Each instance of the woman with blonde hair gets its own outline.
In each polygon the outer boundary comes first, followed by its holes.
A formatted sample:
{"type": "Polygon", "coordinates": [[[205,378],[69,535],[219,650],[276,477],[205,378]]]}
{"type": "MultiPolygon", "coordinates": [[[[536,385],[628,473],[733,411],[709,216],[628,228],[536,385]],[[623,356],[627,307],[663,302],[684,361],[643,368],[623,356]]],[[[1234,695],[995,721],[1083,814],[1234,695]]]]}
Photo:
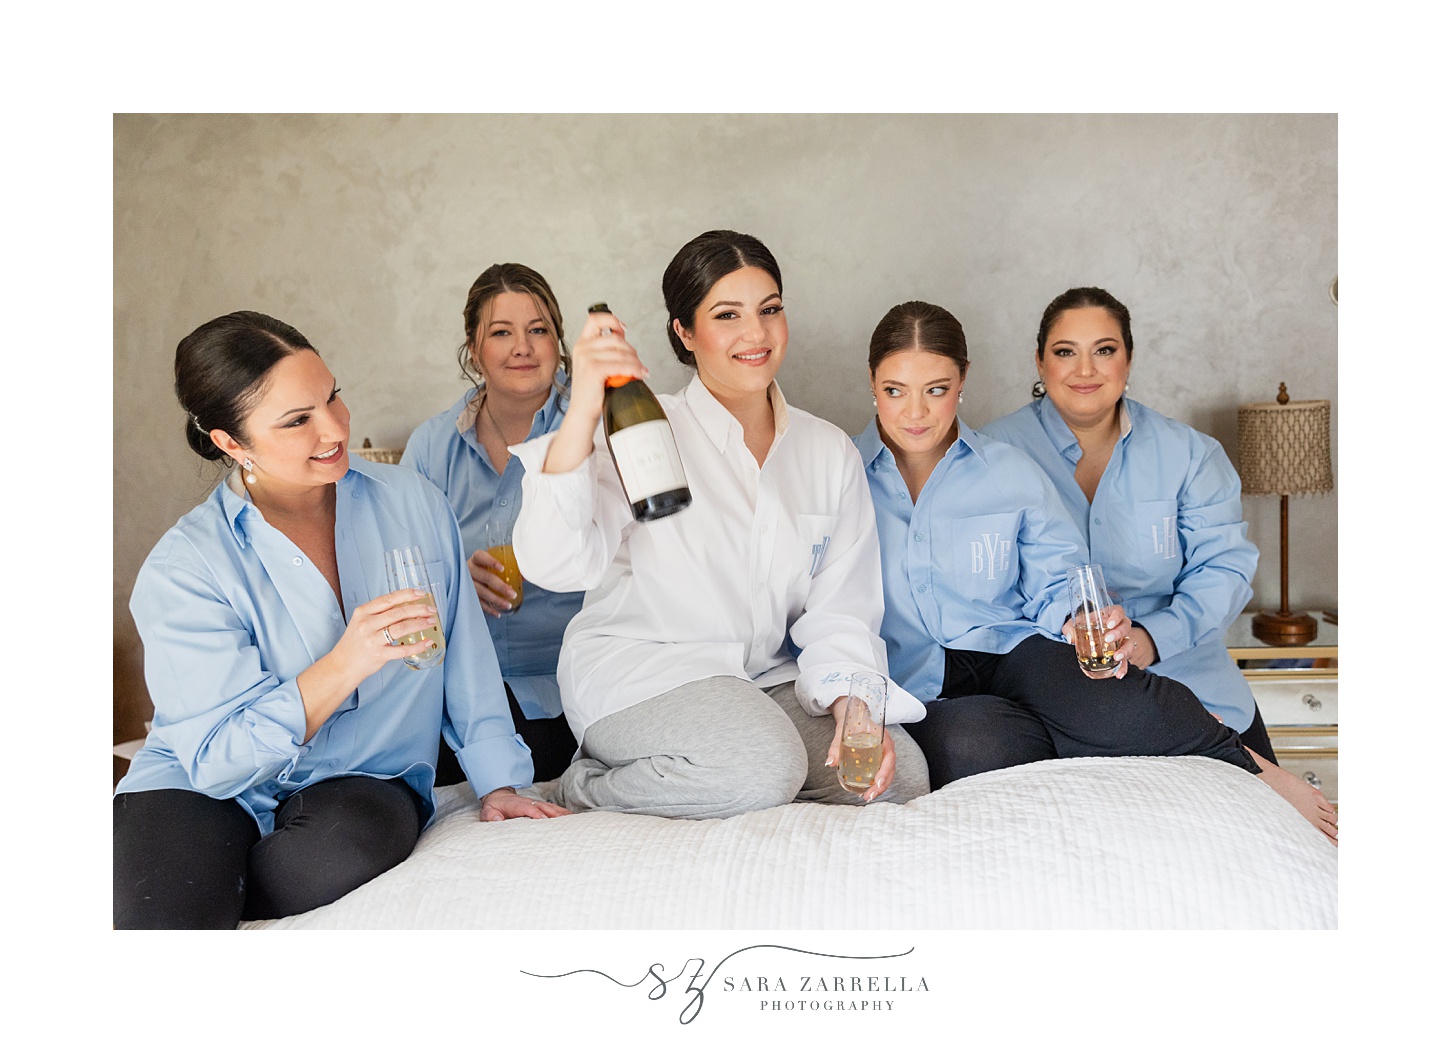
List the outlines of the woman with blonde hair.
{"type": "MultiPolygon", "coordinates": [[[[524,468],[507,447],[557,430],[568,405],[570,381],[560,307],[545,277],[521,263],[500,263],[488,267],[471,285],[463,312],[465,339],[458,351],[459,368],[472,385],[454,405],[421,424],[410,437],[400,463],[416,469],[443,491],[459,522],[477,597],[487,619],[516,728],[530,747],[537,779],[557,779],[571,760],[577,745],[562,712],[556,669],[564,630],[583,602],[583,592],[546,590],[523,577],[518,590],[504,577],[506,563],[489,552],[519,517],[524,468]]],[[[458,780],[445,746],[440,746],[441,774],[446,781],[458,780]]]]}

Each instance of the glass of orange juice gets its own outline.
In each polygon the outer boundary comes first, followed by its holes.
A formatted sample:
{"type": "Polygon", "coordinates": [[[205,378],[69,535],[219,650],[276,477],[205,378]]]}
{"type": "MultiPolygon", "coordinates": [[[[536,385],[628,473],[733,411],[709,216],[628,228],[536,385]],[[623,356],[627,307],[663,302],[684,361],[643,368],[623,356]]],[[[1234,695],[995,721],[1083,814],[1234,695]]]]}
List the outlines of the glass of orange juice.
{"type": "Polygon", "coordinates": [[[521,605],[524,594],[524,584],[512,543],[513,516],[491,517],[484,527],[485,551],[503,566],[500,577],[514,592],[513,600],[506,612],[516,612],[521,605]]]}

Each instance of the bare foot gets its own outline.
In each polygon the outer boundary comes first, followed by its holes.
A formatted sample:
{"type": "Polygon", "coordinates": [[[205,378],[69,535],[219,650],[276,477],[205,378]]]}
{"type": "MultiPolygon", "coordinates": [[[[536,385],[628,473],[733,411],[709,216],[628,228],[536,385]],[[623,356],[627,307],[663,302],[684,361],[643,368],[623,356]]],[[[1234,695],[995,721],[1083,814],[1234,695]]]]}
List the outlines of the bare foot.
{"type": "Polygon", "coordinates": [[[1332,843],[1338,847],[1337,812],[1320,791],[1298,776],[1268,761],[1252,750],[1248,751],[1262,770],[1259,778],[1285,799],[1304,817],[1329,838],[1332,843]]]}

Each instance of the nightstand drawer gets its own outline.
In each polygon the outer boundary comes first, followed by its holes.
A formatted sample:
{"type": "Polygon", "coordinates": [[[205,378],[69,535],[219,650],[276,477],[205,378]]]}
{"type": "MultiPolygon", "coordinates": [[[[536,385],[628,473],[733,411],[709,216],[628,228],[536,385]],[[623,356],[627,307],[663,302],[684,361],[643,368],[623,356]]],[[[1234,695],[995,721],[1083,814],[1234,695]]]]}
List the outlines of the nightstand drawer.
{"type": "Polygon", "coordinates": [[[1338,805],[1338,759],[1333,752],[1326,754],[1307,754],[1280,751],[1277,747],[1275,756],[1281,767],[1318,787],[1330,802],[1338,805]]]}
{"type": "Polygon", "coordinates": [[[1263,678],[1250,676],[1249,684],[1267,727],[1272,729],[1278,726],[1333,726],[1337,724],[1337,697],[1338,681],[1334,679],[1263,678]]]}

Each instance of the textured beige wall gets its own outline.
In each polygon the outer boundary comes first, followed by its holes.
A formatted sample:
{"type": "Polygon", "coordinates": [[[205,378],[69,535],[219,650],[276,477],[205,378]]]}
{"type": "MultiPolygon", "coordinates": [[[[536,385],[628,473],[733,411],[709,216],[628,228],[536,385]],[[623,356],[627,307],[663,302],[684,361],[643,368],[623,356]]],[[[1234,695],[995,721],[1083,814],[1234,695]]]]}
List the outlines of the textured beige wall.
{"type": "MultiPolygon", "coordinates": [[[[604,297],[627,322],[661,392],[687,379],[665,344],[659,277],[674,250],[700,231],[724,226],[761,236],[782,265],[793,340],[780,380],[789,399],[856,434],[871,416],[864,369],[865,340],[885,309],[911,297],[943,304],[964,322],[974,358],[963,417],[977,426],[1028,401],[1036,320],[1049,299],[1073,284],[1104,285],[1133,311],[1137,349],[1132,394],[1220,439],[1234,459],[1236,405],[1270,398],[1282,379],[1296,398],[1331,398],[1338,423],[1336,312],[1327,289],[1337,270],[1337,118],[1328,115],[1138,116],[135,116],[114,118],[115,501],[114,583],[118,737],[133,735],[145,709],[127,600],[137,567],[161,532],[206,494],[215,471],[186,450],[169,368],[177,340],[203,321],[236,308],[264,310],[300,328],[337,374],[353,416],[353,443],[400,444],[415,424],[452,402],[463,389],[453,360],[466,288],[488,263],[513,259],[538,268],[554,285],[573,335],[588,303],[604,297]]],[[[1336,496],[1292,502],[1292,599],[1300,606],[1337,606],[1336,496]]],[[[1278,605],[1278,501],[1251,497],[1245,511],[1262,554],[1255,606],[1278,605]]]]}

